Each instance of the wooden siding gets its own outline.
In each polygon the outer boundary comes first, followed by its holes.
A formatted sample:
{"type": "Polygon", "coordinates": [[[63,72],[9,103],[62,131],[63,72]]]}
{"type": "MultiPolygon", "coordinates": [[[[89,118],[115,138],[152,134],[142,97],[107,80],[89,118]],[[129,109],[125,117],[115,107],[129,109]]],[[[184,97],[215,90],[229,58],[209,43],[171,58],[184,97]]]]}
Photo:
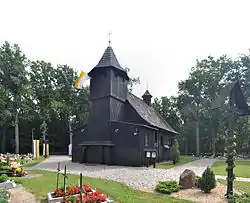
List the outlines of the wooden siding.
{"type": "Polygon", "coordinates": [[[110,94],[111,96],[116,98],[124,102],[126,101],[127,97],[127,80],[122,76],[117,71],[111,70],[110,75],[111,79],[110,90],[110,94]]]}
{"type": "Polygon", "coordinates": [[[125,104],[123,102],[112,97],[110,99],[110,120],[113,121],[120,121],[124,120],[125,116],[125,111],[124,106],[125,104]]]}
{"type": "Polygon", "coordinates": [[[111,82],[110,77],[110,69],[108,68],[103,68],[103,70],[98,70],[98,74],[94,74],[92,78],[90,80],[90,100],[92,100],[108,96],[110,95],[110,86],[111,82]]]}
{"type": "Polygon", "coordinates": [[[78,146],[78,144],[85,140],[86,136],[87,136],[88,126],[89,125],[85,125],[81,127],[74,131],[74,134],[72,140],[72,161],[75,162],[81,162],[82,154],[82,147],[78,146]]]}
{"type": "Polygon", "coordinates": [[[120,165],[137,166],[141,166],[141,154],[140,129],[142,129],[138,126],[131,125],[127,124],[116,123],[112,123],[111,132],[113,142],[115,145],[112,149],[112,156],[113,163],[120,165]],[[134,135],[134,131],[135,133],[137,129],[139,131],[137,135],[134,135]],[[117,133],[116,129],[118,129],[117,133]]]}
{"type": "Polygon", "coordinates": [[[89,132],[87,138],[88,140],[97,141],[106,140],[110,140],[109,131],[110,111],[110,105],[109,98],[103,98],[101,99],[95,100],[91,102],[91,109],[89,117],[89,132]]]}

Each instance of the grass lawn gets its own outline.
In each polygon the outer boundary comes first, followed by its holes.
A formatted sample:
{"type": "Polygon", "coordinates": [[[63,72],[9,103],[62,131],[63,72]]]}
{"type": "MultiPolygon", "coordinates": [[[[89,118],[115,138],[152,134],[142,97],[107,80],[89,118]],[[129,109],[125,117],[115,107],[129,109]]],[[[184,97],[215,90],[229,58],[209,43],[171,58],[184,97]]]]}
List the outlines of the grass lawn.
{"type": "MultiPolygon", "coordinates": [[[[233,187],[248,194],[249,196],[250,194],[250,182],[236,181],[233,182],[233,187]]],[[[226,185],[227,184],[226,180],[218,179],[217,181],[226,185]]]]}
{"type": "MultiPolygon", "coordinates": [[[[83,177],[83,184],[89,184],[92,188],[96,188],[100,190],[105,194],[113,199],[117,201],[121,201],[123,203],[173,203],[171,202],[180,203],[187,203],[191,201],[181,200],[175,199],[166,195],[155,194],[137,191],[130,188],[118,182],[114,181],[108,181],[106,180],[87,177],[83,177]]],[[[13,178],[16,182],[21,184],[30,191],[35,194],[37,198],[38,198],[43,202],[45,202],[46,194],[53,191],[56,187],[56,173],[52,172],[40,171],[35,170],[33,171],[28,171],[31,173],[36,173],[43,174],[43,176],[38,178],[32,178],[28,179],[22,178],[13,178]]],[[[79,176],[75,175],[68,175],[67,184],[79,184],[79,176]]],[[[59,186],[61,186],[63,182],[63,178],[64,177],[60,176],[60,182],[59,186]]]]}
{"type": "Polygon", "coordinates": [[[42,156],[41,156],[37,159],[35,159],[24,164],[23,163],[23,167],[31,167],[38,164],[46,159],[42,156]]]}
{"type": "MultiPolygon", "coordinates": [[[[241,177],[250,178],[250,161],[244,161],[238,160],[234,162],[236,163],[235,164],[234,173],[236,176],[237,177],[241,177]]],[[[212,168],[211,168],[213,172],[217,175],[222,175],[226,176],[227,174],[226,170],[227,164],[226,165],[225,161],[216,161],[212,168]]]]}
{"type": "Polygon", "coordinates": [[[185,164],[186,163],[187,163],[197,160],[198,158],[196,157],[184,155],[181,155],[180,158],[180,162],[175,164],[174,166],[172,163],[173,162],[167,163],[158,163],[156,164],[156,168],[165,169],[173,168],[174,167],[185,164]]]}

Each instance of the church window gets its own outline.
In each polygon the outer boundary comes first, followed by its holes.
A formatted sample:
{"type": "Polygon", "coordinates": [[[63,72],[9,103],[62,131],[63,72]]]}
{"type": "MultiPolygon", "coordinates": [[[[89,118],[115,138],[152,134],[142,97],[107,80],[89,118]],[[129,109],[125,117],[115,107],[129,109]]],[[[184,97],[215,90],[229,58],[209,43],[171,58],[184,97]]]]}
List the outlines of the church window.
{"type": "Polygon", "coordinates": [[[161,146],[165,145],[164,144],[163,140],[163,136],[161,136],[161,140],[160,143],[161,141],[161,146]]]}

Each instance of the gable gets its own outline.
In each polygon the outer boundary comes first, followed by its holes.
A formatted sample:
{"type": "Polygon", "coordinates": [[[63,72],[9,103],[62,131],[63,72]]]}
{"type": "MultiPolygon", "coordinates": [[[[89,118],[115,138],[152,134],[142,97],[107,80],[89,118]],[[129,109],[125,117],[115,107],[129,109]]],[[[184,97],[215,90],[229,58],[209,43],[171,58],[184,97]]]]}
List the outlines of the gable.
{"type": "Polygon", "coordinates": [[[141,118],[151,125],[158,128],[171,132],[175,134],[178,134],[165,120],[153,107],[149,106],[142,100],[134,95],[130,93],[128,93],[127,101],[128,101],[133,108],[134,108],[141,118]]]}

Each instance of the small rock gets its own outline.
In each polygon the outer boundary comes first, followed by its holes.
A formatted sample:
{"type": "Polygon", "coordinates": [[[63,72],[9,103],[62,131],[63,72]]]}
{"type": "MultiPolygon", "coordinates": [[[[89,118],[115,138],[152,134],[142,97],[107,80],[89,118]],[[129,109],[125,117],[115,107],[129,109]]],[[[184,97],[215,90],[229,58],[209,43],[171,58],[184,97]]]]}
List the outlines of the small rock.
{"type": "Polygon", "coordinates": [[[183,189],[187,189],[192,188],[195,186],[196,179],[196,175],[195,174],[192,170],[186,169],[185,170],[180,176],[179,184],[181,185],[183,189]]]}
{"type": "Polygon", "coordinates": [[[6,182],[0,183],[0,188],[3,189],[11,189],[16,187],[16,183],[13,181],[7,180],[6,182]]]}

